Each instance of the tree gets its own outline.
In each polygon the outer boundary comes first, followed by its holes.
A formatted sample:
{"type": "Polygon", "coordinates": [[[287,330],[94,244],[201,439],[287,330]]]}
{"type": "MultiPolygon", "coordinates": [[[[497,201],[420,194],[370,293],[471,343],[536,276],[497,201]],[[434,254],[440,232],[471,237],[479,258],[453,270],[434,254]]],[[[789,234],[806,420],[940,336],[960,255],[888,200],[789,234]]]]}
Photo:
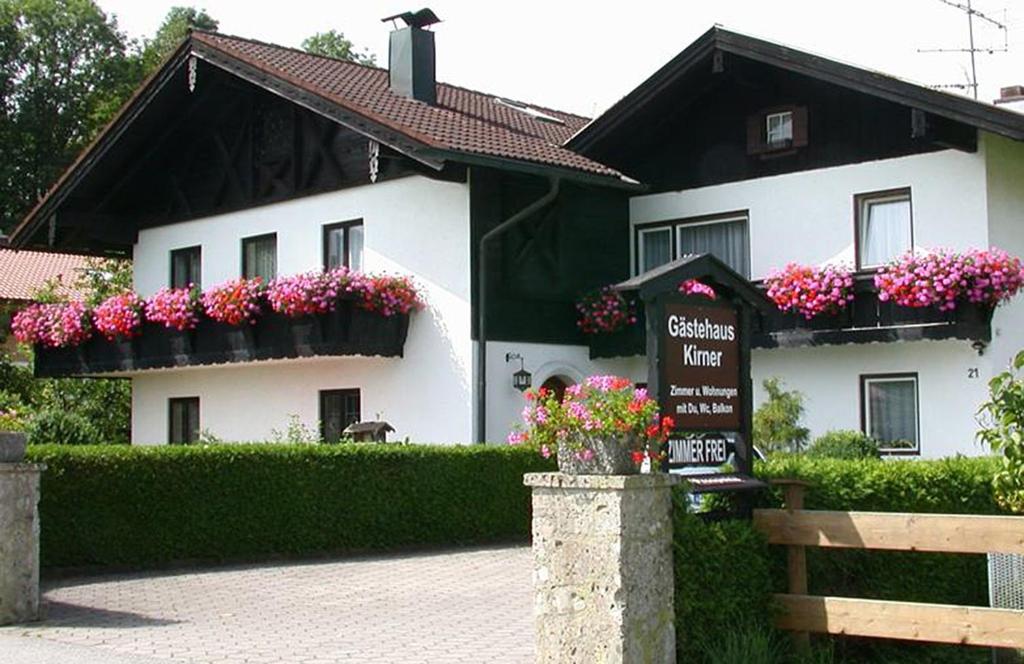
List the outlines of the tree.
{"type": "Polygon", "coordinates": [[[185,38],[190,30],[194,28],[203,30],[216,31],[219,27],[219,22],[208,14],[205,10],[186,6],[174,6],[167,13],[163,22],[152,39],[147,41],[143,50],[142,57],[144,69],[147,74],[157,68],[165,58],[175,50],[185,38]]]}
{"type": "Polygon", "coordinates": [[[1010,369],[993,377],[989,383],[990,399],[980,406],[979,413],[980,429],[977,436],[980,441],[989,444],[993,451],[1002,454],[1002,467],[993,480],[996,499],[1004,507],[1015,512],[1024,513],[1024,378],[1019,373],[1024,366],[1024,350],[1016,355],[1010,369]]]}
{"type": "Polygon", "coordinates": [[[312,54],[325,56],[371,66],[376,65],[376,57],[367,51],[357,52],[355,47],[351,41],[345,38],[343,33],[335,30],[317,33],[305,39],[301,45],[302,49],[312,54]]]}
{"type": "Polygon", "coordinates": [[[807,428],[799,426],[799,422],[804,412],[803,395],[798,391],[783,391],[781,381],[777,378],[769,378],[763,381],[763,386],[769,397],[753,414],[753,435],[754,443],[762,448],[767,453],[784,451],[799,452],[806,443],[809,433],[807,428]]]}
{"type": "Polygon", "coordinates": [[[0,149],[4,156],[0,170],[0,230],[7,230],[26,213],[76,155],[117,110],[140,79],[141,67],[139,59],[131,54],[131,44],[119,30],[115,20],[106,16],[92,0],[0,0],[0,102],[5,114],[0,129],[0,149]]]}

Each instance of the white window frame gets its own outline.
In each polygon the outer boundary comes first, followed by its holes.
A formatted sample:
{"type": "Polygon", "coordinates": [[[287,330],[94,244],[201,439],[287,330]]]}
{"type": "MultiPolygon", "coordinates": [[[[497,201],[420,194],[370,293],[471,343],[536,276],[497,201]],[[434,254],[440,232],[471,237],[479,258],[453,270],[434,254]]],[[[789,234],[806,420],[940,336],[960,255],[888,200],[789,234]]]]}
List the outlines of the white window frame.
{"type": "Polygon", "coordinates": [[[904,374],[880,375],[864,375],[860,377],[862,387],[861,391],[863,427],[864,433],[870,437],[872,429],[869,391],[871,384],[908,382],[912,382],[914,387],[914,432],[916,440],[916,446],[912,448],[896,447],[884,447],[884,441],[880,441],[879,451],[884,454],[899,455],[920,455],[921,449],[919,376],[915,373],[908,373],[904,374]]]}
{"type": "Polygon", "coordinates": [[[655,233],[668,233],[668,237],[670,254],[670,261],[676,258],[677,244],[675,240],[675,235],[672,224],[658,224],[638,228],[636,253],[637,259],[635,265],[635,274],[641,274],[645,263],[644,258],[644,243],[643,239],[645,235],[655,233]]]}
{"type": "Polygon", "coordinates": [[[781,147],[792,143],[793,139],[793,122],[794,120],[792,111],[783,111],[766,114],[765,118],[765,144],[769,147],[781,147]],[[788,118],[789,135],[773,140],[772,135],[772,121],[778,117],[784,121],[779,124],[779,129],[785,126],[784,119],[788,118]]]}
{"type": "Polygon", "coordinates": [[[856,210],[856,214],[854,228],[856,247],[855,257],[856,269],[861,271],[874,270],[882,267],[884,263],[871,264],[862,262],[862,225],[867,221],[867,211],[872,204],[897,202],[906,201],[908,205],[909,245],[904,251],[912,251],[914,247],[914,219],[912,193],[909,187],[900,189],[856,194],[854,198],[856,210]]]}

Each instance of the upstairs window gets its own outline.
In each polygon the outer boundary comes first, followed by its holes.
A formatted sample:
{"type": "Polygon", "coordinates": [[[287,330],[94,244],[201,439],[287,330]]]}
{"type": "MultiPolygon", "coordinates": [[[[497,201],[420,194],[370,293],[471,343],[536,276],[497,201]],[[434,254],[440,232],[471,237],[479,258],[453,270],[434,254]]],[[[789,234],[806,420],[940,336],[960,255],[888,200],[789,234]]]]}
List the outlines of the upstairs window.
{"type": "Polygon", "coordinates": [[[749,277],[750,270],[748,226],[746,217],[737,218],[733,217],[710,221],[700,221],[679,225],[677,231],[679,252],[680,257],[690,255],[710,253],[744,277],[749,277]]]}
{"type": "Polygon", "coordinates": [[[320,414],[321,436],[324,441],[331,443],[339,441],[343,436],[343,431],[350,425],[361,421],[361,414],[360,391],[356,389],[340,389],[338,390],[325,390],[320,392],[320,414]]]}
{"type": "Polygon", "coordinates": [[[246,238],[242,239],[242,276],[248,279],[259,277],[268,282],[276,277],[277,271],[276,233],[246,238]]]}
{"type": "Polygon", "coordinates": [[[913,245],[911,197],[909,188],[891,191],[862,194],[855,197],[857,269],[871,269],[881,266],[911,249],[913,245]]]}
{"type": "Polygon", "coordinates": [[[636,232],[636,255],[634,263],[638,274],[648,271],[668,262],[688,255],[710,253],[745,277],[749,277],[750,263],[748,220],[746,212],[741,212],[653,224],[638,228],[636,232]]]}
{"type": "Polygon", "coordinates": [[[201,289],[201,246],[190,247],[170,251],[170,288],[184,288],[193,285],[201,289]]]}
{"type": "Polygon", "coordinates": [[[769,147],[783,147],[791,145],[793,138],[793,114],[790,110],[785,112],[771,113],[766,116],[766,142],[769,147]]]}
{"type": "Polygon", "coordinates": [[[324,269],[328,270],[340,267],[346,267],[354,271],[363,271],[363,254],[364,242],[363,223],[361,219],[324,226],[323,233],[323,261],[324,269]]]}
{"type": "Polygon", "coordinates": [[[920,452],[918,398],[918,379],[916,374],[897,374],[893,375],[861,376],[862,407],[862,420],[865,433],[879,442],[881,451],[896,454],[915,454],[920,452]]]}
{"type": "Polygon", "coordinates": [[[196,442],[199,437],[200,426],[199,415],[199,397],[186,397],[169,399],[169,424],[168,443],[173,444],[186,444],[196,442]]]}

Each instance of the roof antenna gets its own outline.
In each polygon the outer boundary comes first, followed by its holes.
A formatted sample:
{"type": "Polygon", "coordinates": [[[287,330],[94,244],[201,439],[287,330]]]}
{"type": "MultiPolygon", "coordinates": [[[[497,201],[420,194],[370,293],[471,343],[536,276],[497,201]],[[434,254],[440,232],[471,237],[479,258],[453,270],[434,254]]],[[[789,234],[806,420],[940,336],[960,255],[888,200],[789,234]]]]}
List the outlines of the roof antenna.
{"type": "Polygon", "coordinates": [[[930,86],[934,88],[945,88],[970,89],[974,99],[978,100],[978,83],[976,65],[976,53],[982,53],[991,54],[1008,51],[1008,29],[1006,24],[995,20],[972,7],[972,0],[966,0],[966,4],[949,0],[938,0],[967,14],[968,22],[969,48],[949,48],[917,49],[918,53],[970,53],[971,69],[970,82],[965,84],[942,84],[930,86]],[[976,47],[974,37],[974,21],[975,17],[992,25],[1003,32],[1004,44],[1002,48],[982,47],[976,47]]]}

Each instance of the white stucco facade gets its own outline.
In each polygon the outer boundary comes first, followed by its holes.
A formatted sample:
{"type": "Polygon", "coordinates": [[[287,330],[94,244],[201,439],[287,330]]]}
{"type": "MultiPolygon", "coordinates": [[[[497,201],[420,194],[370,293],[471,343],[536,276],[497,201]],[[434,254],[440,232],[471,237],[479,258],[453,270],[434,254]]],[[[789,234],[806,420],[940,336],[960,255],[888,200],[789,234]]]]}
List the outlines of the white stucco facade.
{"type": "Polygon", "coordinates": [[[396,427],[392,439],[411,437],[418,442],[464,442],[472,439],[469,230],[469,186],[412,176],[141,231],[135,249],[135,285],[144,297],[169,283],[169,251],[178,248],[202,245],[202,281],[205,288],[240,276],[242,237],[277,232],[278,274],[287,275],[322,268],[322,226],[341,221],[364,220],[364,270],[413,276],[422,293],[427,308],[412,315],[403,358],[351,357],[287,360],[141,372],[133,378],[133,443],[164,443],[168,435],[168,398],[199,396],[201,428],[224,440],[266,440],[273,429],[284,430],[292,413],[313,429],[317,427],[320,389],[359,388],[363,420],[379,415],[396,427]]]}

